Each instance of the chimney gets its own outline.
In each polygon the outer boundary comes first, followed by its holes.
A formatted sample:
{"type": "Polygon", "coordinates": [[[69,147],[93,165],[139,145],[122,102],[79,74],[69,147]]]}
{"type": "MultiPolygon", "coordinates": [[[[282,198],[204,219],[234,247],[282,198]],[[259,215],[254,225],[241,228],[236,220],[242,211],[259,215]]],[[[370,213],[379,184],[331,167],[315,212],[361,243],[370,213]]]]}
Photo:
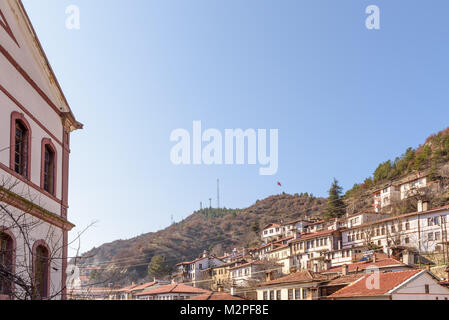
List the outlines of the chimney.
{"type": "Polygon", "coordinates": [[[237,291],[234,283],[233,283],[230,288],[230,293],[232,296],[236,296],[237,295],[237,291]]]}
{"type": "Polygon", "coordinates": [[[131,284],[132,285],[133,285],[134,287],[135,283],[133,280],[131,284]]]}
{"type": "Polygon", "coordinates": [[[373,263],[376,263],[377,262],[377,258],[376,253],[373,253],[373,255],[372,259],[373,263]]]}
{"type": "Polygon", "coordinates": [[[223,287],[224,286],[220,285],[218,287],[218,292],[223,292],[223,287]]]}
{"type": "Polygon", "coordinates": [[[424,201],[422,205],[422,209],[424,213],[425,212],[429,210],[429,203],[428,201],[424,201]]]}
{"type": "Polygon", "coordinates": [[[206,258],[208,256],[208,252],[209,251],[205,250],[203,252],[203,258],[206,258]]]}
{"type": "Polygon", "coordinates": [[[426,270],[430,272],[431,270],[431,265],[429,264],[426,265],[426,270]]]}
{"type": "Polygon", "coordinates": [[[297,271],[297,267],[296,266],[292,266],[291,268],[290,266],[290,273],[296,273],[297,271]]]}
{"type": "Polygon", "coordinates": [[[274,276],[273,271],[270,271],[266,273],[266,282],[268,282],[274,280],[274,276]]]}
{"type": "Polygon", "coordinates": [[[344,276],[348,275],[348,265],[344,264],[342,267],[342,275],[344,276]]]}
{"type": "Polygon", "coordinates": [[[404,251],[402,255],[402,262],[405,264],[410,265],[414,265],[415,255],[407,250],[408,251],[404,251]]]}

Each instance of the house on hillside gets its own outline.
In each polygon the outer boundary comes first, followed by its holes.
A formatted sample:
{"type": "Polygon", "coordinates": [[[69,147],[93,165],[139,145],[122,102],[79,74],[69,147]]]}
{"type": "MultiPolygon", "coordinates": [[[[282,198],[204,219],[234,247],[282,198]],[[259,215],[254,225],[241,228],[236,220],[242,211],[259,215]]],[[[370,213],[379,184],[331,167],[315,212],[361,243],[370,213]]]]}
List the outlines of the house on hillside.
{"type": "Polygon", "coordinates": [[[206,280],[210,282],[210,279],[203,279],[208,273],[204,271],[210,268],[216,267],[224,264],[224,262],[218,258],[210,254],[206,251],[204,251],[202,256],[192,261],[177,263],[178,273],[174,275],[174,281],[182,283],[187,283],[193,285],[194,287],[198,287],[202,280],[206,280]]]}
{"type": "Polygon", "coordinates": [[[377,274],[377,281],[374,274],[368,274],[330,295],[328,299],[339,300],[357,300],[361,299],[368,300],[449,300],[449,288],[443,286],[439,284],[440,280],[430,272],[426,270],[411,270],[394,272],[382,273],[377,274]]]}
{"type": "Polygon", "coordinates": [[[426,253],[448,253],[448,240],[447,235],[449,206],[446,206],[429,210],[426,203],[421,203],[418,207],[419,211],[397,216],[393,216],[372,222],[362,224],[342,230],[342,241],[344,249],[365,246],[375,247],[382,250],[386,253],[394,255],[398,252],[405,250],[426,253]]]}
{"type": "Polygon", "coordinates": [[[327,269],[329,261],[326,261],[325,254],[330,251],[339,249],[341,245],[341,234],[339,230],[332,230],[325,229],[318,232],[307,234],[302,234],[298,237],[290,242],[291,248],[292,261],[291,265],[301,270],[310,270],[317,272],[327,269]]]}
{"type": "Polygon", "coordinates": [[[282,274],[286,274],[290,273],[290,270],[292,266],[291,252],[291,248],[290,244],[283,244],[270,251],[265,257],[266,260],[271,261],[278,264],[278,265],[282,266],[281,272],[282,274]]]}
{"type": "Polygon", "coordinates": [[[428,186],[428,177],[421,174],[419,172],[416,177],[413,177],[407,181],[404,182],[400,184],[399,188],[400,192],[400,199],[403,200],[411,197],[415,195],[419,192],[419,190],[428,186]]]}
{"type": "Polygon", "coordinates": [[[170,284],[154,289],[150,290],[146,290],[142,292],[136,294],[137,300],[185,300],[196,296],[210,293],[210,291],[198,288],[193,287],[185,284],[170,284]]]}
{"type": "Polygon", "coordinates": [[[138,298],[137,294],[146,291],[158,288],[158,287],[170,284],[170,281],[156,280],[156,279],[150,282],[138,284],[133,283],[132,285],[119,289],[113,290],[109,296],[109,300],[137,300],[138,298]]]}
{"type": "Polygon", "coordinates": [[[383,272],[404,271],[413,269],[414,267],[393,258],[389,258],[389,257],[383,254],[374,254],[370,257],[365,260],[361,261],[334,267],[330,268],[322,273],[326,275],[342,275],[355,274],[363,272],[367,270],[378,270],[379,272],[383,272]]]}
{"type": "Polygon", "coordinates": [[[261,238],[264,243],[268,243],[274,241],[284,238],[293,237],[297,233],[312,232],[308,231],[309,225],[312,230],[318,228],[323,225],[323,221],[316,222],[312,222],[305,220],[301,218],[287,223],[283,223],[279,224],[275,223],[271,223],[265,226],[262,230],[261,234],[261,238]]]}
{"type": "Polygon", "coordinates": [[[210,268],[211,275],[212,281],[210,288],[214,291],[224,290],[225,291],[230,291],[231,286],[230,275],[230,269],[234,267],[248,263],[249,262],[243,259],[239,261],[234,261],[210,268]]]}
{"type": "Polygon", "coordinates": [[[270,242],[274,240],[276,240],[282,237],[282,229],[280,224],[272,223],[271,223],[267,225],[262,229],[262,241],[266,242],[270,242]]]}
{"type": "Polygon", "coordinates": [[[305,270],[289,274],[289,275],[276,279],[268,279],[264,282],[259,284],[257,287],[257,300],[316,300],[319,296],[319,287],[321,283],[329,281],[331,278],[327,276],[307,270],[305,270]]]}
{"type": "Polygon", "coordinates": [[[68,220],[70,137],[72,132],[83,127],[76,119],[65,97],[21,0],[1,0],[0,5],[0,212],[0,261],[11,276],[0,281],[0,300],[15,299],[66,299],[67,260],[68,232],[75,226],[68,220]]]}
{"type": "Polygon", "coordinates": [[[386,211],[396,201],[400,200],[400,192],[399,187],[390,183],[390,184],[386,185],[381,188],[374,191],[373,194],[374,203],[373,205],[376,212],[386,211]]]}

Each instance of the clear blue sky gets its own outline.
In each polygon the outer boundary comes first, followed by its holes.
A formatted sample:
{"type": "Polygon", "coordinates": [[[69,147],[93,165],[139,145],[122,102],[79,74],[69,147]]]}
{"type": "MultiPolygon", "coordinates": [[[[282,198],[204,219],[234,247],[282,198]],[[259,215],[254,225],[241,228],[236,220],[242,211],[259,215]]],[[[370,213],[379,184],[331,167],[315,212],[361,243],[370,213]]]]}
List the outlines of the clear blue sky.
{"type": "Polygon", "coordinates": [[[85,124],[86,129],[73,133],[70,180],[70,219],[81,229],[94,219],[100,222],[82,238],[82,251],[116,239],[124,239],[168,226],[172,213],[177,221],[186,216],[216,194],[216,179],[221,178],[222,204],[228,207],[245,207],[264,197],[284,191],[290,193],[310,192],[324,197],[334,176],[347,189],[372,173],[379,162],[399,156],[408,146],[417,146],[430,134],[448,126],[449,104],[449,1],[423,1],[284,0],[280,1],[254,0],[183,0],[124,0],[23,0],[66,96],[78,120],[85,124]],[[279,170],[276,176],[258,176],[258,166],[173,166],[168,155],[173,145],[168,138],[173,129],[191,128],[193,120],[200,120],[206,128],[279,128],[279,170]],[[81,29],[77,31],[65,29],[65,8],[73,3],[81,9],[81,29]],[[365,25],[365,8],[373,3],[381,9],[381,30],[366,30],[365,25]],[[282,181],[282,189],[275,184],[282,181]]]}

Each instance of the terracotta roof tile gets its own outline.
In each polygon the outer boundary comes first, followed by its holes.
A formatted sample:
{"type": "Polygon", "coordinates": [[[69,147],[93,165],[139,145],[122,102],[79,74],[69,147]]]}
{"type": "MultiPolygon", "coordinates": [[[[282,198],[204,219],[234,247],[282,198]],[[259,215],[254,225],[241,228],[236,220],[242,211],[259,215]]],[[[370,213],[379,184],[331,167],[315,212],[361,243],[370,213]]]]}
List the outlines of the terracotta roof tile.
{"type": "Polygon", "coordinates": [[[197,288],[183,284],[171,284],[169,285],[163,286],[155,289],[143,292],[136,294],[137,296],[146,295],[166,294],[169,293],[192,293],[197,294],[206,293],[210,292],[210,291],[198,288],[197,288]]]}
{"type": "MultiPolygon", "coordinates": [[[[348,264],[348,272],[352,273],[350,272],[362,271],[368,268],[368,267],[372,267],[374,266],[380,268],[395,266],[409,267],[409,266],[395,259],[391,258],[385,258],[383,259],[379,259],[375,262],[371,261],[365,261],[348,264]]],[[[325,272],[322,273],[341,273],[342,271],[342,267],[344,266],[338,266],[325,271],[325,272]]]]}
{"type": "Polygon", "coordinates": [[[366,281],[370,275],[365,275],[361,278],[355,282],[339,290],[333,294],[328,297],[332,298],[355,297],[362,297],[384,295],[388,294],[391,290],[395,288],[407,280],[425,270],[414,269],[416,270],[412,270],[395,272],[379,273],[379,288],[370,288],[366,285],[366,281]]]}
{"type": "Polygon", "coordinates": [[[331,279],[331,277],[310,271],[299,271],[301,272],[292,273],[286,276],[259,284],[258,286],[267,286],[287,283],[296,282],[300,282],[304,283],[316,281],[326,281],[330,279],[331,279]]]}
{"type": "Polygon", "coordinates": [[[344,276],[339,276],[333,279],[326,284],[328,286],[340,285],[345,284],[350,284],[356,281],[365,276],[365,274],[364,273],[360,274],[361,273],[357,274],[352,274],[344,276]]]}
{"type": "Polygon", "coordinates": [[[154,282],[150,282],[146,283],[136,286],[129,290],[130,291],[135,291],[142,290],[149,287],[156,285],[158,282],[156,281],[152,281],[154,282]]]}
{"type": "Polygon", "coordinates": [[[221,292],[211,292],[209,293],[199,295],[185,300],[218,300],[222,301],[237,300],[246,300],[240,297],[234,296],[233,296],[227,293],[221,292]]]}

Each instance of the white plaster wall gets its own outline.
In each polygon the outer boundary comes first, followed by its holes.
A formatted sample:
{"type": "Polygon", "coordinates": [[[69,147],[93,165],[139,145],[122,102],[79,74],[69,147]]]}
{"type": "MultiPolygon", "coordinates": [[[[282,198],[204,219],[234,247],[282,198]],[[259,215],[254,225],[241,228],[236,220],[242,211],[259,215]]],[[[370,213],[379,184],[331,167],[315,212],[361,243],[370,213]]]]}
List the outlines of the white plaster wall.
{"type": "Polygon", "coordinates": [[[437,300],[435,299],[442,300],[449,299],[449,289],[438,284],[438,282],[432,276],[427,273],[424,273],[419,276],[406,284],[393,293],[392,298],[394,300],[437,300]],[[429,294],[425,294],[425,284],[429,285],[429,294]]]}
{"type": "MultiPolygon", "coordinates": [[[[32,255],[25,241],[27,239],[31,248],[36,241],[44,240],[50,248],[50,256],[53,258],[50,267],[50,294],[51,296],[61,291],[62,271],[62,241],[63,233],[61,229],[42,221],[30,215],[26,215],[22,219],[23,212],[0,201],[0,204],[6,207],[9,212],[13,215],[15,219],[19,219],[21,225],[33,224],[33,227],[29,229],[25,236],[20,231],[15,224],[4,212],[0,210],[0,225],[9,228],[9,231],[13,233],[16,243],[16,273],[28,279],[32,265],[32,255]]],[[[21,290],[18,286],[15,290],[21,290]]],[[[59,295],[54,299],[59,299],[59,295]]]]}

